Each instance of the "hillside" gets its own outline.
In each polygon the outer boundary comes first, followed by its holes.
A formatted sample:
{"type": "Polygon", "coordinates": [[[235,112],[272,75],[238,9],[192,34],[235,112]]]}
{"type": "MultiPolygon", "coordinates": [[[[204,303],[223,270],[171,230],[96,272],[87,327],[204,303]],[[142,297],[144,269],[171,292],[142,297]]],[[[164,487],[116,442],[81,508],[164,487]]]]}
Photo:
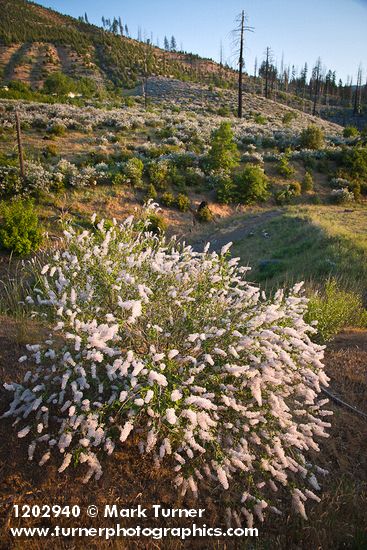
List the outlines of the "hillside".
{"type": "Polygon", "coordinates": [[[146,71],[150,74],[170,76],[182,79],[212,83],[219,82],[224,76],[227,81],[233,79],[234,73],[223,69],[219,73],[219,66],[213,62],[194,55],[175,52],[168,52],[124,36],[117,36],[96,26],[85,23],[24,0],[0,0],[0,8],[3,15],[0,22],[0,69],[4,84],[14,79],[28,83],[35,89],[41,88],[46,77],[51,73],[60,71],[73,78],[90,77],[108,86],[115,85],[130,87],[135,85],[146,71]]]}

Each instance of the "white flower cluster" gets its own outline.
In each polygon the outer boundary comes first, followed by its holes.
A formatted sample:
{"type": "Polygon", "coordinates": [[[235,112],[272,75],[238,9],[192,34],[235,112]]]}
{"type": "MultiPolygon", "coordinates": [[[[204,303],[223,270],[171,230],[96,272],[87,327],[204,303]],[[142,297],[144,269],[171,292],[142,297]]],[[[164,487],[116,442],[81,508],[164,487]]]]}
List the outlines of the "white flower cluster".
{"type": "Polygon", "coordinates": [[[279,291],[269,300],[255,287],[246,282],[244,275],[247,269],[238,265],[239,258],[229,258],[227,245],[219,254],[209,251],[209,244],[201,253],[148,232],[149,222],[130,218],[120,225],[107,226],[102,220],[93,231],[74,232],[71,228],[65,233],[65,247],[54,253],[42,270],[36,294],[26,299],[54,320],[55,337],[42,343],[28,346],[28,354],[20,359],[31,364],[22,384],[7,384],[6,388],[13,393],[13,399],[4,417],[14,417],[19,438],[29,438],[29,459],[44,465],[53,454],[62,453],[61,473],[73,462],[87,464],[85,481],[102,476],[101,453],[110,454],[132,436],[141,454],[151,455],[156,465],[165,460],[172,465],[176,484],[184,495],[188,489],[196,495],[202,486],[210,484],[224,492],[223,499],[229,501],[233,521],[240,517],[250,526],[256,518],[262,522],[267,512],[280,513],[280,495],[290,495],[296,509],[305,517],[304,503],[308,499],[320,500],[314,492],[320,489],[314,473],[322,471],[309,463],[307,452],[319,450],[317,439],[327,435],[325,417],[330,413],[322,408],[327,400],[319,398],[320,385],[328,382],[322,366],[323,348],[310,341],[310,334],[315,331],[302,319],[307,304],[299,284],[288,294],[279,291]]]}

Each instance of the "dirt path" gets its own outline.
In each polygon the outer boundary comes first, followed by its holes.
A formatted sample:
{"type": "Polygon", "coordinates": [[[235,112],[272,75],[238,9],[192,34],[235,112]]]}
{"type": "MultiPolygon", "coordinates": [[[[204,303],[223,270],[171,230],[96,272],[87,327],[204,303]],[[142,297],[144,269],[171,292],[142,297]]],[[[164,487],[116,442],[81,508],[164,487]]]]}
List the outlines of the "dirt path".
{"type": "Polygon", "coordinates": [[[196,250],[200,251],[207,242],[211,242],[211,250],[219,252],[224,245],[230,242],[235,243],[242,240],[250,235],[258,226],[263,224],[282,215],[282,210],[277,209],[275,210],[267,210],[262,212],[254,213],[248,215],[244,214],[228,221],[219,222],[215,225],[211,224],[210,230],[205,232],[201,231],[197,233],[193,233],[191,236],[187,235],[187,240],[196,250]]]}

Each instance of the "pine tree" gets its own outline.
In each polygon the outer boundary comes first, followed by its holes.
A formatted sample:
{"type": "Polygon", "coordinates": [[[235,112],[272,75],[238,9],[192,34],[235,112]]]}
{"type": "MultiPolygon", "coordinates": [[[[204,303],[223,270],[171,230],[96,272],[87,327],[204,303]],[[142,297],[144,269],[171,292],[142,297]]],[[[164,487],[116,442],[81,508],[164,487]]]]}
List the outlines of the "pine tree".
{"type": "Polygon", "coordinates": [[[169,42],[167,36],[165,36],[164,39],[164,49],[168,51],[170,49],[169,42]]]}
{"type": "Polygon", "coordinates": [[[172,34],[170,45],[170,50],[174,52],[175,50],[176,52],[177,47],[177,43],[175,38],[172,34]]]}
{"type": "Polygon", "coordinates": [[[208,156],[208,161],[211,168],[215,170],[221,169],[225,171],[230,171],[238,165],[240,157],[237,145],[235,141],[233,131],[229,122],[223,122],[218,129],[214,130],[211,137],[211,147],[208,156]]]}

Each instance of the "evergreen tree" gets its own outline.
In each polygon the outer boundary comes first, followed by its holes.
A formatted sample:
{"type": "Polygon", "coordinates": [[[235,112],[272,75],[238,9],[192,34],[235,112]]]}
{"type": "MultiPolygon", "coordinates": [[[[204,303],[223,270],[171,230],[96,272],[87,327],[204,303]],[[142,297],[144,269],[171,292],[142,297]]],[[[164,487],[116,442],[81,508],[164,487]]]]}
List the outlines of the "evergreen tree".
{"type": "Polygon", "coordinates": [[[165,36],[164,39],[164,49],[168,51],[170,49],[169,42],[167,36],[165,36]]]}
{"type": "Polygon", "coordinates": [[[236,142],[234,140],[234,135],[231,126],[229,122],[223,122],[218,129],[214,130],[211,141],[211,148],[208,155],[208,161],[210,166],[213,170],[217,170],[221,169],[228,172],[238,165],[240,156],[238,150],[236,142]]]}
{"type": "Polygon", "coordinates": [[[119,26],[118,24],[118,20],[114,17],[113,22],[111,26],[111,32],[114,34],[118,34],[118,30],[119,26]]]}
{"type": "Polygon", "coordinates": [[[175,38],[172,34],[170,45],[170,50],[172,51],[176,51],[177,47],[177,43],[175,38]]]}

